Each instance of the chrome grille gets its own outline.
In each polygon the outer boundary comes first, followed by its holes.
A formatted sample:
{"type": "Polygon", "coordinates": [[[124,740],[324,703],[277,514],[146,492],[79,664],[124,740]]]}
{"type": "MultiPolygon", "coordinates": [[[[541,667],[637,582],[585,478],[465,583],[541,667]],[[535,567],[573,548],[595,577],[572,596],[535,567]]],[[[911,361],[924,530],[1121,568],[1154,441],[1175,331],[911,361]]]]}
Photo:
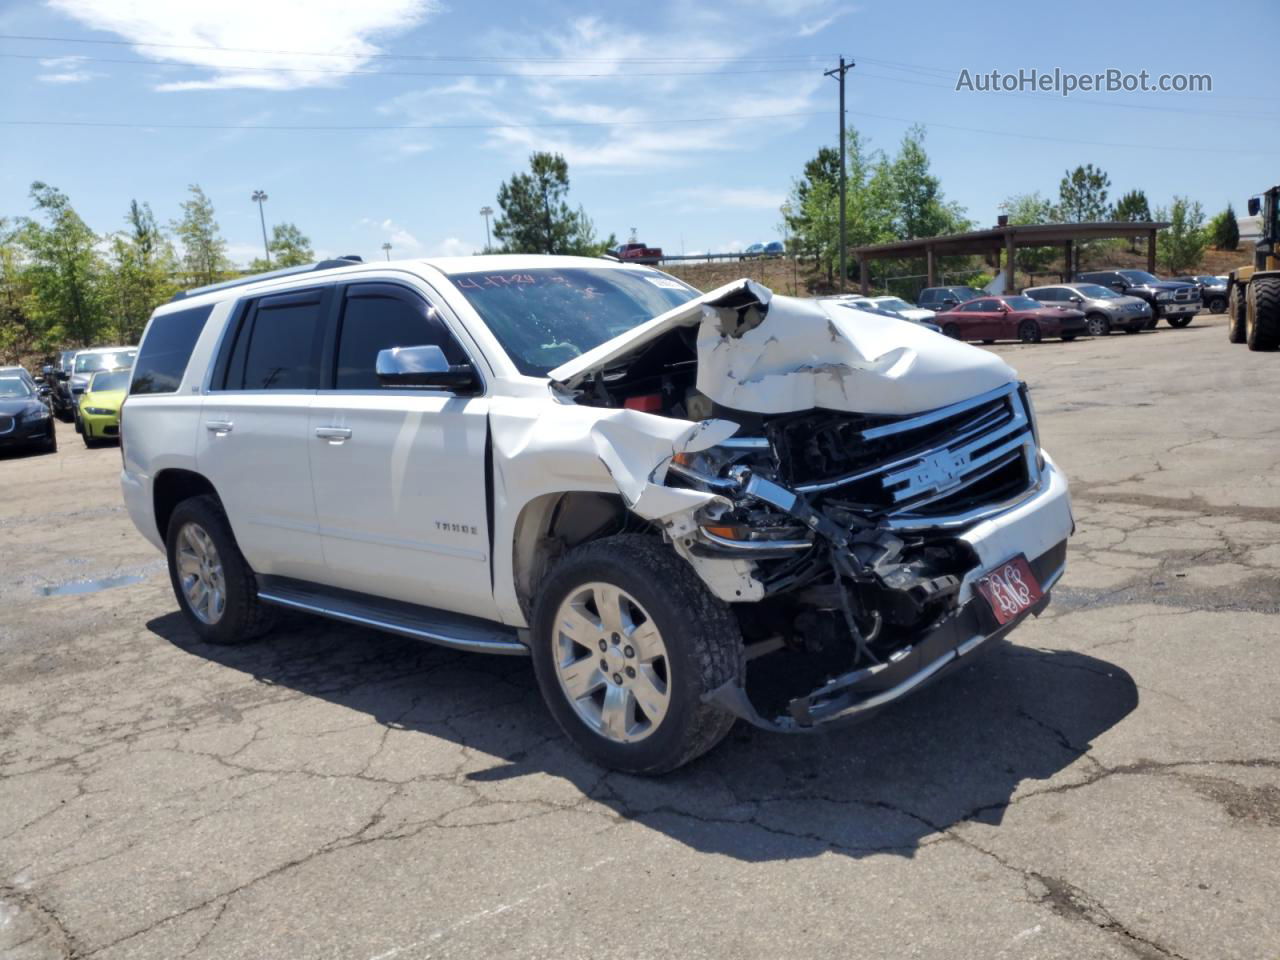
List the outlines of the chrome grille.
{"type": "Polygon", "coordinates": [[[823,494],[873,509],[894,527],[931,526],[943,515],[964,514],[976,507],[1019,500],[1039,485],[1036,437],[1021,385],[1011,384],[966,401],[915,416],[900,418],[860,430],[857,439],[889,454],[852,474],[797,486],[803,494],[823,494]]]}

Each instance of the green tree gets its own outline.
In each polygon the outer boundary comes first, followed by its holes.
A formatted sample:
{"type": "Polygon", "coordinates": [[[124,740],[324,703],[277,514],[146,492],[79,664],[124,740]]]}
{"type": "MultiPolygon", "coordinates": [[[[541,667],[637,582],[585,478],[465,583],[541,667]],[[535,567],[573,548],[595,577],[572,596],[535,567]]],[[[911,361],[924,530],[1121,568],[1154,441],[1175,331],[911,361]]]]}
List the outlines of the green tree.
{"type": "Polygon", "coordinates": [[[32,292],[25,255],[21,245],[21,225],[0,216],[0,363],[13,363],[33,349],[34,330],[25,305],[32,292]]]}
{"type": "MultiPolygon", "coordinates": [[[[1009,197],[1001,203],[1000,209],[1008,218],[1008,222],[1013,225],[1054,223],[1056,213],[1051,201],[1036,191],[1028,194],[1018,194],[1009,197]]],[[[1046,269],[1058,255],[1058,251],[1052,247],[1031,247],[1018,250],[1017,255],[1019,265],[1028,272],[1035,273],[1046,269]]]]}
{"type": "Polygon", "coordinates": [[[535,152],[530,157],[530,172],[515,174],[500,186],[497,197],[501,212],[494,222],[494,235],[503,242],[502,248],[505,252],[559,254],[572,253],[596,246],[592,224],[581,207],[575,211],[568,204],[569,179],[567,163],[561,154],[535,152]]]}
{"type": "Polygon", "coordinates": [[[67,195],[47,184],[37,181],[32,184],[30,194],[40,219],[27,219],[20,235],[30,261],[27,271],[31,289],[26,308],[34,323],[36,335],[43,346],[65,340],[78,345],[90,345],[103,333],[105,325],[105,271],[97,247],[98,237],[75,212],[67,195]]]}
{"type": "Polygon", "coordinates": [[[225,277],[231,267],[226,255],[226,243],[220,234],[212,203],[200,187],[194,184],[189,186],[190,198],[182,203],[182,217],[171,224],[181,243],[183,251],[182,259],[187,281],[193,285],[205,285],[217,282],[225,277]]]}
{"type": "Polygon", "coordinates": [[[250,265],[251,272],[262,272],[273,269],[302,265],[314,262],[316,258],[311,246],[310,239],[293,223],[286,222],[273,225],[269,247],[272,257],[270,262],[263,258],[255,258],[250,265]]]}
{"type": "MultiPolygon", "coordinates": [[[[1113,218],[1118,221],[1129,222],[1151,222],[1152,218],[1148,202],[1144,192],[1140,190],[1131,190],[1123,195],[1117,202],[1113,212],[1113,218]]],[[[1130,237],[1130,251],[1136,251],[1137,237],[1130,237]]]]}
{"type": "Polygon", "coordinates": [[[171,297],[176,288],[173,278],[177,272],[177,259],[171,243],[159,225],[149,205],[133,200],[125,218],[128,228],[110,236],[108,254],[110,267],[107,303],[114,320],[114,339],[124,343],[136,343],[153,309],[171,297]]]}
{"type": "Polygon", "coordinates": [[[1191,201],[1187,198],[1175,196],[1170,210],[1158,209],[1155,215],[1156,220],[1168,220],[1171,226],[1159,233],[1157,241],[1157,260],[1167,273],[1176,275],[1194,270],[1199,265],[1210,238],[1204,227],[1204,214],[1200,203],[1191,201]]]}
{"type": "Polygon", "coordinates": [[[1109,178],[1100,168],[1094,168],[1091,163],[1066,172],[1060,183],[1058,216],[1062,223],[1076,223],[1102,221],[1108,219],[1111,214],[1108,198],[1109,178]]]}
{"type": "Polygon", "coordinates": [[[917,124],[908,130],[891,165],[891,180],[896,208],[893,220],[894,231],[898,239],[913,239],[955,232],[968,228],[968,223],[961,208],[944,200],[939,179],[930,172],[930,161],[924,146],[925,130],[917,124]]]}
{"type": "Polygon", "coordinates": [[[1213,217],[1208,228],[1211,241],[1214,247],[1221,250],[1238,250],[1240,238],[1237,216],[1230,202],[1226,209],[1213,217]]]}

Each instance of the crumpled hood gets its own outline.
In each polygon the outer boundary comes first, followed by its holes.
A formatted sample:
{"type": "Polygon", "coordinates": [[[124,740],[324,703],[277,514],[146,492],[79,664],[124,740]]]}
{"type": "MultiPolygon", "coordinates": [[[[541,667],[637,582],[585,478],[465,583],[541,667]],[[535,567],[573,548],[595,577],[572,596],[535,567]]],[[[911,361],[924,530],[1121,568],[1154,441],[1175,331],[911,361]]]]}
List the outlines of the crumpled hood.
{"type": "Polygon", "coordinates": [[[818,408],[872,414],[908,414],[933,409],[989,391],[1015,379],[1015,371],[993,354],[898,319],[814,300],[780,296],[745,278],[726,285],[656,317],[553,370],[549,379],[561,386],[572,389],[597,372],[613,368],[674,327],[697,325],[697,389],[715,402],[734,409],[772,415],[818,408]]]}

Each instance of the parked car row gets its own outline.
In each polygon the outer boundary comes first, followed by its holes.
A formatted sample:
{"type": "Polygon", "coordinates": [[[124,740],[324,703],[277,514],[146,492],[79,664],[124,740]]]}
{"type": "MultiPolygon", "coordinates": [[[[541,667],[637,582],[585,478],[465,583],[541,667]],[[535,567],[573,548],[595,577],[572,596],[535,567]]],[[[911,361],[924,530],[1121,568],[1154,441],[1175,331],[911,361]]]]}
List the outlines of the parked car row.
{"type": "Polygon", "coordinates": [[[44,366],[40,375],[33,376],[22,366],[0,367],[0,449],[33,448],[54,452],[57,448],[54,417],[73,422],[88,448],[119,438],[120,407],[127,393],[136,348],[118,346],[61,352],[55,363],[44,366]]]}
{"type": "Polygon", "coordinates": [[[779,241],[773,241],[767,243],[757,242],[746,247],[739,258],[740,261],[763,258],[779,258],[785,256],[785,245],[779,241]]]}

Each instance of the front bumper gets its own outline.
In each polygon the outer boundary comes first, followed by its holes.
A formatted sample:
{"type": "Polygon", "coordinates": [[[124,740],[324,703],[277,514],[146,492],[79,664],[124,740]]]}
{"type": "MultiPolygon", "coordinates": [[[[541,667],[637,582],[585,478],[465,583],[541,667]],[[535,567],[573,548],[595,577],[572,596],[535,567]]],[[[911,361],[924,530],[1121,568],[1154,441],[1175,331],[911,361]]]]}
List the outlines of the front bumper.
{"type": "Polygon", "coordinates": [[[740,681],[731,681],[707,695],[706,699],[756,726],[778,732],[809,732],[833,722],[863,719],[973,659],[973,655],[1003,639],[1030,614],[1038,616],[1049,603],[1051,590],[1065,571],[1067,541],[1074,528],[1066,480],[1046,456],[1046,466],[1038,493],[1012,509],[977,523],[962,535],[980,561],[962,582],[956,609],[913,645],[897,652],[887,663],[837,676],[807,695],[791,700],[785,713],[772,719],[760,716],[740,681]],[[972,586],[985,572],[1019,553],[1026,555],[1045,595],[1035,608],[1002,627],[972,586]]]}
{"type": "Polygon", "coordinates": [[[1201,306],[1199,301],[1182,303],[1174,302],[1159,302],[1155,304],[1156,315],[1161,318],[1172,316],[1194,316],[1199,313],[1201,306]]]}
{"type": "Polygon", "coordinates": [[[24,447],[48,441],[54,432],[53,420],[51,416],[38,420],[24,417],[20,420],[16,419],[10,428],[5,427],[4,422],[8,418],[0,418],[0,448],[24,447]]]}
{"type": "Polygon", "coordinates": [[[85,436],[92,439],[118,439],[119,433],[119,417],[118,412],[110,415],[95,415],[86,413],[82,406],[79,411],[82,428],[85,436]]]}

